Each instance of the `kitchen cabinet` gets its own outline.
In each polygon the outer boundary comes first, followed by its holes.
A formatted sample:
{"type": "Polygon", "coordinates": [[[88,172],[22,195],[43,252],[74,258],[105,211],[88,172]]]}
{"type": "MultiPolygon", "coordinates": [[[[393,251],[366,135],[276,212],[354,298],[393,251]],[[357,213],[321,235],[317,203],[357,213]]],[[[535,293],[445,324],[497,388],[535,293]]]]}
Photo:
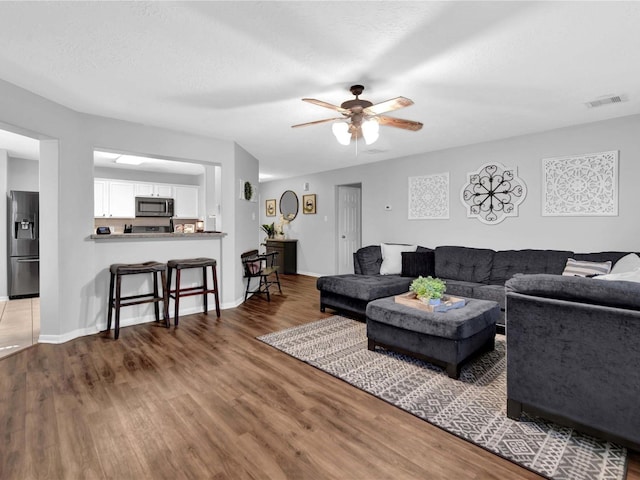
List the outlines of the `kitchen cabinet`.
{"type": "Polygon", "coordinates": [[[199,212],[198,205],[199,201],[198,194],[198,186],[182,186],[176,185],[174,188],[175,210],[175,216],[178,218],[184,218],[195,219],[199,218],[199,212]]]}
{"type": "Polygon", "coordinates": [[[94,180],[94,217],[108,217],[108,182],[104,180],[94,180]]]}
{"type": "Polygon", "coordinates": [[[133,183],[124,181],[115,181],[104,179],[94,179],[94,217],[104,218],[108,217],[131,218],[135,218],[135,191],[133,183]]]}
{"type": "Polygon", "coordinates": [[[149,197],[154,196],[161,197],[174,198],[174,186],[169,184],[136,183],[135,186],[135,196],[145,196],[149,197]]]}
{"type": "Polygon", "coordinates": [[[275,251],[279,254],[276,257],[276,265],[279,266],[279,271],[285,274],[297,274],[297,240],[293,239],[278,240],[274,239],[268,239],[266,242],[266,252],[270,253],[275,251]]]}
{"type": "Polygon", "coordinates": [[[133,183],[112,181],[109,184],[109,217],[116,217],[131,218],[135,217],[135,187],[133,183]]]}

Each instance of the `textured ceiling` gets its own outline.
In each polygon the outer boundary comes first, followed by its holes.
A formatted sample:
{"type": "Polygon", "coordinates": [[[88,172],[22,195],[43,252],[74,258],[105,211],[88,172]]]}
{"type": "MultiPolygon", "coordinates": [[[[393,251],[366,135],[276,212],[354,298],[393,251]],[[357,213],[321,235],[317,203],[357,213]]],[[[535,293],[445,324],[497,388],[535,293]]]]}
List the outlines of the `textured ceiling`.
{"type": "Polygon", "coordinates": [[[633,114],[640,112],[640,2],[484,2],[0,2],[0,78],[76,110],[235,141],[259,160],[261,173],[280,177],[314,172],[633,114]],[[362,97],[376,103],[401,95],[412,99],[416,104],[392,115],[425,123],[418,133],[382,126],[379,141],[370,146],[340,146],[331,134],[331,123],[291,130],[291,125],[335,116],[333,111],[299,101],[305,96],[337,104],[353,98],[347,88],[357,82],[367,87],[362,97]],[[583,103],[610,94],[623,95],[628,101],[589,110],[583,103]]]}

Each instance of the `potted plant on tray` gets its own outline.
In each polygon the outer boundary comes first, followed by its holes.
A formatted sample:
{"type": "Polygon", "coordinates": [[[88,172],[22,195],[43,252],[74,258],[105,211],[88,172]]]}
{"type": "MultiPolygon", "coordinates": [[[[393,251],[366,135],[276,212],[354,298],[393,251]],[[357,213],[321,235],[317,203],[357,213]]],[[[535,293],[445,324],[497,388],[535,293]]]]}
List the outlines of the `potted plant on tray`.
{"type": "Polygon", "coordinates": [[[441,299],[446,289],[446,282],[438,278],[434,278],[430,276],[426,277],[419,276],[418,278],[414,280],[410,286],[410,291],[415,293],[417,298],[424,302],[432,305],[436,305],[440,304],[441,299]]]}

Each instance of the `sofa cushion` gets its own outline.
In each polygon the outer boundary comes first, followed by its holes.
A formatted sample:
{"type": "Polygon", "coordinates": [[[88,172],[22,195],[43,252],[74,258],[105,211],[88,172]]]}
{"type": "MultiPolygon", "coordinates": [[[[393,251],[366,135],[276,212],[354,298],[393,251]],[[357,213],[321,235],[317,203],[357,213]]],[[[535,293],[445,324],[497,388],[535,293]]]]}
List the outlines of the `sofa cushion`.
{"type": "Polygon", "coordinates": [[[345,275],[326,276],[318,278],[317,283],[318,290],[330,292],[367,301],[379,298],[400,294],[409,291],[409,285],[413,282],[411,278],[394,275],[365,275],[347,274],[345,275]]]}
{"type": "Polygon", "coordinates": [[[627,271],[619,273],[614,273],[603,275],[598,276],[593,278],[600,280],[614,280],[632,282],[636,282],[640,283],[640,266],[636,269],[631,271],[627,271]]]}
{"type": "Polygon", "coordinates": [[[445,294],[450,295],[468,297],[473,297],[473,293],[475,288],[481,284],[474,282],[470,282],[459,280],[443,279],[446,283],[446,290],[445,294]]]}
{"type": "Polygon", "coordinates": [[[460,280],[469,282],[484,283],[489,283],[491,273],[492,263],[495,252],[489,249],[482,249],[453,246],[443,246],[435,248],[435,272],[436,276],[443,279],[460,280]]]}
{"type": "Polygon", "coordinates": [[[382,261],[381,247],[378,245],[373,245],[369,246],[363,247],[354,253],[354,271],[356,274],[371,275],[379,274],[382,261]]]}
{"type": "Polygon", "coordinates": [[[401,275],[406,277],[431,276],[435,276],[435,255],[433,250],[427,249],[421,249],[418,247],[420,249],[415,252],[402,252],[402,268],[401,275]]]}
{"type": "Polygon", "coordinates": [[[640,257],[634,253],[630,253],[614,261],[613,267],[610,273],[616,274],[630,272],[640,268],[640,257]]]}
{"type": "Polygon", "coordinates": [[[563,276],[576,276],[589,277],[599,275],[604,275],[610,272],[612,263],[611,261],[597,262],[580,260],[576,260],[568,257],[564,271],[562,273],[563,276]]]}
{"type": "Polygon", "coordinates": [[[475,298],[485,300],[489,300],[497,302],[504,311],[506,303],[505,288],[503,285],[478,285],[473,288],[473,293],[472,297],[475,298]]]}
{"type": "Polygon", "coordinates": [[[402,252],[415,252],[418,246],[416,245],[391,244],[383,243],[381,245],[382,258],[383,260],[380,269],[380,275],[397,275],[401,274],[402,268],[402,252]]]}
{"type": "Polygon", "coordinates": [[[567,259],[573,255],[572,251],[549,250],[540,250],[526,249],[524,250],[511,250],[497,251],[494,256],[490,279],[490,283],[496,285],[504,285],[505,282],[516,274],[539,274],[544,273],[561,275],[565,267],[567,259]]]}

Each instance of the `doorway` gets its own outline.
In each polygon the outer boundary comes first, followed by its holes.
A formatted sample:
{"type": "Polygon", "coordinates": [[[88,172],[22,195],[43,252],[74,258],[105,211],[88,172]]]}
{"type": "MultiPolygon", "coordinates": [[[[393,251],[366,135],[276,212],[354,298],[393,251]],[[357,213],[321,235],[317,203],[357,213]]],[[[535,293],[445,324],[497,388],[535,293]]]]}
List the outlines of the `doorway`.
{"type": "Polygon", "coordinates": [[[361,234],[362,230],[361,223],[362,214],[361,209],[361,184],[353,184],[349,185],[339,185],[337,188],[337,212],[336,216],[338,224],[336,229],[338,250],[337,261],[337,270],[338,274],[345,274],[354,273],[353,260],[353,255],[361,246],[361,234]]]}
{"type": "Polygon", "coordinates": [[[39,231],[37,217],[37,194],[25,194],[35,198],[35,205],[31,205],[30,209],[35,211],[31,224],[22,217],[29,216],[20,210],[22,228],[16,233],[16,241],[11,235],[10,223],[16,206],[22,198],[17,194],[12,196],[11,192],[39,192],[40,160],[40,141],[8,130],[0,129],[0,297],[0,358],[37,343],[40,332],[40,310],[38,273],[39,269],[39,256],[37,244],[34,251],[25,252],[21,250],[24,242],[33,243],[38,241],[39,231]],[[15,268],[18,263],[21,269],[15,268]]]}

